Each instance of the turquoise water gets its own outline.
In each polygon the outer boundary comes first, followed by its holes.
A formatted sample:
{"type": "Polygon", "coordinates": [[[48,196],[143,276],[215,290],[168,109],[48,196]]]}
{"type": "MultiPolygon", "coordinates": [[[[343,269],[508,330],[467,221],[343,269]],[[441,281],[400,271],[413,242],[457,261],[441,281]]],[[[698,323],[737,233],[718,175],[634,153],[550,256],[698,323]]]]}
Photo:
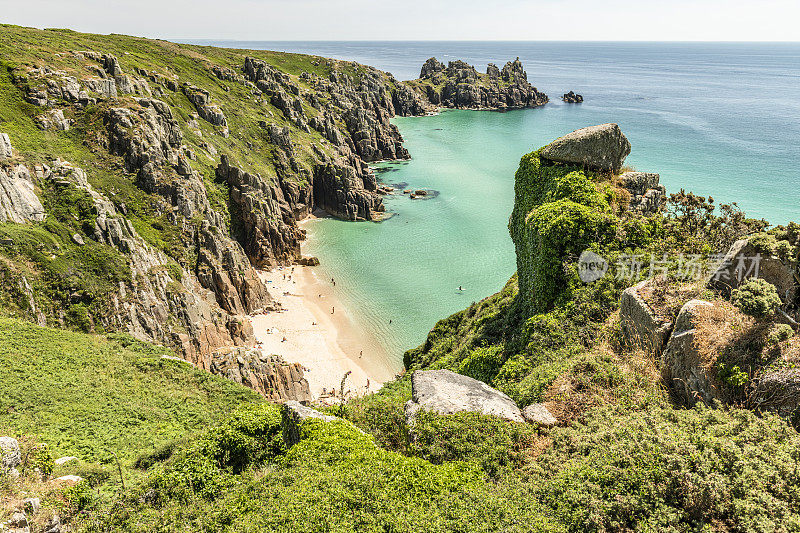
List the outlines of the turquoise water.
{"type": "Polygon", "coordinates": [[[319,220],[313,223],[306,251],[320,256],[324,275],[337,278],[337,290],[357,319],[386,344],[399,367],[403,351],[420,343],[436,321],[500,289],[515,269],[513,249],[506,226],[513,202],[513,178],[520,156],[574,129],[604,122],[618,122],[634,147],[627,163],[639,169],[660,173],[669,193],[683,188],[716,198],[717,203],[737,201],[747,214],[779,223],[800,219],[800,43],[573,43],[388,42],[226,43],[211,44],[302,52],[356,60],[393,72],[400,79],[415,78],[424,59],[434,55],[443,61],[462,58],[483,69],[489,60],[499,64],[520,55],[531,82],[551,96],[551,103],[541,109],[507,112],[446,111],[439,116],[395,119],[413,159],[409,162],[382,165],[384,182],[437,190],[436,198],[414,201],[402,196],[386,198],[386,207],[396,216],[379,224],[319,220]],[[557,96],[571,90],[584,94],[585,104],[567,106],[557,96]]]}

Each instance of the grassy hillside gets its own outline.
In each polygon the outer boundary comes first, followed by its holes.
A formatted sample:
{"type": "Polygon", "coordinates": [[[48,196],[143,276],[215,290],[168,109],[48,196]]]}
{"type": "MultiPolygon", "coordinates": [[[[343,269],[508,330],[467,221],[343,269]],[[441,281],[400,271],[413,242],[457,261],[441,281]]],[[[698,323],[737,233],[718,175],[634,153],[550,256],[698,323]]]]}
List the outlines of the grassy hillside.
{"type": "Polygon", "coordinates": [[[41,327],[16,319],[0,318],[0,381],[2,388],[0,399],[0,435],[34,434],[49,446],[53,456],[74,455],[87,462],[109,462],[113,451],[128,465],[138,456],[218,422],[233,407],[243,402],[259,401],[259,397],[250,390],[179,361],[163,359],[161,355],[171,355],[170,351],[142,343],[126,336],[101,337],[41,327]]]}

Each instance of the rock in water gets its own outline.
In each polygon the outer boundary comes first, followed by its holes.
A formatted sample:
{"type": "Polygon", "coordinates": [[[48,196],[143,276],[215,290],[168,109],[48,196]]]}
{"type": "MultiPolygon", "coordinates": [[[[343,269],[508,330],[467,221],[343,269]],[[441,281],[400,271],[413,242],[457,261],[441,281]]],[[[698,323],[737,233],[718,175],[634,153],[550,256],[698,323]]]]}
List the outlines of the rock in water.
{"type": "Polygon", "coordinates": [[[582,103],[584,99],[582,95],[578,94],[577,95],[574,91],[570,91],[562,96],[562,100],[566,103],[582,103]]]}
{"type": "Polygon", "coordinates": [[[17,467],[21,462],[21,455],[19,445],[16,439],[6,436],[0,437],[0,472],[4,472],[9,471],[17,467]]]}
{"type": "Polygon", "coordinates": [[[429,411],[442,415],[447,415],[465,411],[497,416],[511,421],[524,422],[521,411],[510,397],[480,381],[448,370],[430,370],[428,371],[415,371],[412,377],[412,399],[404,406],[407,420],[413,419],[419,410],[429,411]]]}
{"type": "Polygon", "coordinates": [[[578,129],[558,139],[541,149],[540,156],[545,159],[556,162],[580,164],[596,170],[616,172],[620,169],[631,150],[631,145],[617,124],[610,123],[578,129]]]}

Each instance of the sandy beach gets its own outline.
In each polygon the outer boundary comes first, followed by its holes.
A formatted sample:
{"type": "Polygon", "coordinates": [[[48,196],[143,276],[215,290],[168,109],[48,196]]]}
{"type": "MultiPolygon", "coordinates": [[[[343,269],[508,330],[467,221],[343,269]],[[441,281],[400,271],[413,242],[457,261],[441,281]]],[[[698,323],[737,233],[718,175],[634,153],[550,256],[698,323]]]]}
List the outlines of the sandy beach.
{"type": "Polygon", "coordinates": [[[360,327],[336,298],[335,289],[330,280],[318,280],[312,267],[294,266],[259,272],[273,298],[282,305],[283,310],[252,316],[255,336],[264,353],[281,355],[287,362],[299,363],[305,367],[305,375],[315,400],[334,389],[338,391],[343,376],[349,371],[345,391],[350,391],[350,397],[377,391],[383,383],[393,377],[394,372],[383,363],[376,362],[386,360],[384,348],[360,327]]]}

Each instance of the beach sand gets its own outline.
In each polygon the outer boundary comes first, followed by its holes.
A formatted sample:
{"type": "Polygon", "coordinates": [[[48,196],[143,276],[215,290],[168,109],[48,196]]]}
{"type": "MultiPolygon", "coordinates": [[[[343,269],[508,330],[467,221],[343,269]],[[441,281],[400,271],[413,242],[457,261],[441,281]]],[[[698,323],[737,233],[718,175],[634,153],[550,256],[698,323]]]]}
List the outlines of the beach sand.
{"type": "Polygon", "coordinates": [[[384,382],[393,379],[395,372],[383,362],[388,360],[385,350],[377,340],[365,332],[336,298],[335,288],[330,279],[318,280],[313,268],[297,265],[269,271],[261,271],[260,275],[273,298],[282,305],[284,311],[274,311],[252,317],[255,336],[264,354],[279,354],[286,362],[299,363],[306,369],[304,373],[314,399],[319,399],[324,390],[339,389],[342,378],[347,371],[352,372],[346,382],[345,391],[350,390],[350,397],[377,391],[384,382]]]}

